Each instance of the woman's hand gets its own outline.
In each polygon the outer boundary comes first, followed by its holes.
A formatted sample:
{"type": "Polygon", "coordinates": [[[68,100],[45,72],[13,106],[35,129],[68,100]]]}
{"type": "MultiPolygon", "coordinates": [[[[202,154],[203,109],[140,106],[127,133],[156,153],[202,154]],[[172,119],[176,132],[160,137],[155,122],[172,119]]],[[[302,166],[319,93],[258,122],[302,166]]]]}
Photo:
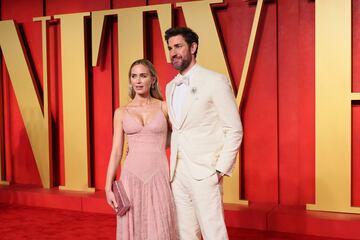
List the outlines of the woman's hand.
{"type": "Polygon", "coordinates": [[[115,199],[114,193],[111,191],[105,191],[106,195],[107,203],[113,208],[115,212],[119,211],[117,210],[118,206],[115,199]]]}

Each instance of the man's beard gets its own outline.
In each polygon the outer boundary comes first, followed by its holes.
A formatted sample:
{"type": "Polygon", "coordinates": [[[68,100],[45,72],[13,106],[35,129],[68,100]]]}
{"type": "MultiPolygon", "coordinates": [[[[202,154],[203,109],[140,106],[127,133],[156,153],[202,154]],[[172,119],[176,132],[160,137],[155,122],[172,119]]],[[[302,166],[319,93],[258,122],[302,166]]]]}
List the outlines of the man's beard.
{"type": "Polygon", "coordinates": [[[177,65],[173,63],[172,64],[175,69],[181,72],[183,71],[190,65],[191,61],[191,57],[187,56],[184,59],[183,57],[180,65],[177,65]]]}

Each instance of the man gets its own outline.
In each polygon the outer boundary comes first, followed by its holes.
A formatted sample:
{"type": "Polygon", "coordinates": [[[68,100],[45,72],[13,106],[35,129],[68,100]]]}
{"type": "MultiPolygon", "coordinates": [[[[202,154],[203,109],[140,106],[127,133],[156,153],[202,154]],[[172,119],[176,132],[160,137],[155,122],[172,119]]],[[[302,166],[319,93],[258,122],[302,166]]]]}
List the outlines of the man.
{"type": "Polygon", "coordinates": [[[234,95],[226,77],[220,74],[206,69],[196,63],[196,57],[198,46],[198,35],[189,28],[169,28],[164,35],[167,42],[172,66],[180,72],[166,87],[166,92],[169,115],[173,130],[171,140],[170,179],[176,206],[179,230],[181,240],[196,240],[202,237],[206,240],[217,240],[228,239],[224,218],[222,198],[222,176],[231,174],[242,137],[242,127],[237,106],[235,102],[234,95]]]}

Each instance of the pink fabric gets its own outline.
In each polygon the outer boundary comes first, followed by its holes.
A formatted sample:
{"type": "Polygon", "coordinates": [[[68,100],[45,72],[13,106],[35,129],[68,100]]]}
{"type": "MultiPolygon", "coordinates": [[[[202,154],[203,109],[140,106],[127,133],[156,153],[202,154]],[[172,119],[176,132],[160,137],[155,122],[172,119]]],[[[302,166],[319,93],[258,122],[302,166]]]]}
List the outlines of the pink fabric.
{"type": "Polygon", "coordinates": [[[165,152],[167,132],[167,122],[161,110],[153,116],[148,124],[144,126],[127,111],[123,121],[123,128],[128,138],[129,152],[122,169],[121,178],[130,201],[132,207],[123,217],[117,216],[117,240],[172,240],[179,239],[176,221],[175,210],[175,206],[169,183],[168,163],[165,152]]]}

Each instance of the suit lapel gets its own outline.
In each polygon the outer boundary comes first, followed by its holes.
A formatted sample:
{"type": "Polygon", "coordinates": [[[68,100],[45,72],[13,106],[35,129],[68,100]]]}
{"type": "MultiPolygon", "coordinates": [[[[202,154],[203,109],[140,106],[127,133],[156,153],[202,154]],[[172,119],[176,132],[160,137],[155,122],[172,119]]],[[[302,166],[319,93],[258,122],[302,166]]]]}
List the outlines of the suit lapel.
{"type": "Polygon", "coordinates": [[[196,99],[197,89],[198,87],[196,83],[198,82],[195,79],[195,75],[197,74],[193,74],[191,77],[188,94],[187,92],[184,103],[182,107],[181,113],[181,117],[179,121],[179,128],[181,128],[182,127],[193,104],[196,99]]]}

